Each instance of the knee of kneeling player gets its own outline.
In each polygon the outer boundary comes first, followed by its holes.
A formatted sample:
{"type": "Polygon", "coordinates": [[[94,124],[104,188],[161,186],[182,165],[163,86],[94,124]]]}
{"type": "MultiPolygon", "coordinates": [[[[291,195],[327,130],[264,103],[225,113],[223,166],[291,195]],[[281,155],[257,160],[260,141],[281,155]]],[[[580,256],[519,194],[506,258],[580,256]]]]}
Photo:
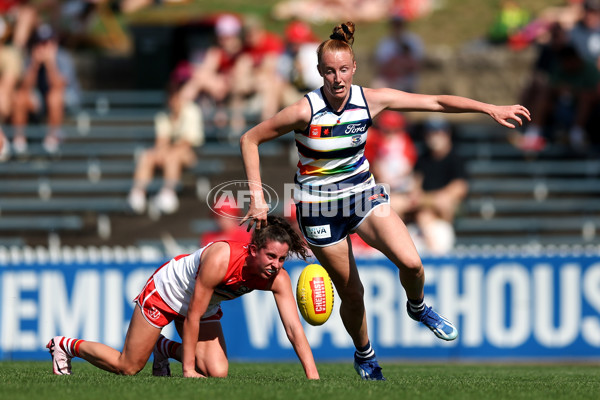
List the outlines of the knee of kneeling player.
{"type": "Polygon", "coordinates": [[[228,375],[228,363],[226,359],[225,361],[215,362],[207,366],[207,373],[209,377],[226,378],[228,375]]]}
{"type": "Polygon", "coordinates": [[[145,364],[139,365],[133,364],[129,364],[131,365],[126,365],[119,368],[118,374],[123,375],[135,375],[141,371],[144,367],[145,364]]]}

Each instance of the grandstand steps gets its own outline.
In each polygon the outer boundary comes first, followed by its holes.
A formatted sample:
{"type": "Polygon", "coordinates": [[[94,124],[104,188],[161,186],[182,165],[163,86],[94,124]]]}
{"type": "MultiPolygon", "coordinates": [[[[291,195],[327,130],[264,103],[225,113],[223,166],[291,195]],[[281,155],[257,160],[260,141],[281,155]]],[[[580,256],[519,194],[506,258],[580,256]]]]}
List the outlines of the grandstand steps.
{"type": "MultiPolygon", "coordinates": [[[[38,166],[37,171],[21,171],[24,167],[8,167],[15,172],[20,172],[21,178],[8,180],[0,188],[0,222],[5,215],[7,220],[17,218],[11,230],[0,225],[0,243],[17,235],[24,237],[23,243],[32,246],[47,245],[49,234],[58,237],[63,245],[72,246],[79,245],[92,246],[100,244],[114,246],[129,246],[147,242],[156,243],[171,238],[179,242],[197,244],[199,235],[191,222],[196,219],[210,220],[210,211],[206,201],[206,190],[226,181],[243,179],[244,174],[238,147],[223,143],[214,154],[198,161],[200,165],[185,173],[178,191],[180,207],[173,215],[159,215],[151,206],[148,213],[136,215],[130,209],[125,199],[132,184],[133,165],[119,160],[120,165],[131,167],[126,173],[113,175],[102,172],[102,179],[94,182],[85,177],[64,177],[68,166],[55,166],[53,175],[38,166]],[[35,218],[55,218],[56,226],[46,223],[34,229],[35,218]],[[62,219],[72,218],[75,212],[80,225],[75,229],[62,219]],[[45,193],[43,199],[39,193],[45,193]]],[[[265,177],[265,183],[276,186],[278,182],[289,181],[295,172],[288,162],[288,143],[280,142],[267,147],[262,160],[263,168],[274,172],[265,177]]],[[[162,181],[159,173],[148,189],[150,200],[160,188],[162,181]]],[[[60,161],[58,163],[68,163],[72,166],[87,166],[87,161],[60,161]]],[[[12,164],[0,164],[0,176],[10,174],[2,170],[3,166],[12,164]]]]}
{"type": "Polygon", "coordinates": [[[458,127],[455,138],[459,151],[466,159],[470,187],[469,196],[462,206],[455,222],[457,245],[473,245],[496,244],[584,245],[600,243],[600,203],[596,200],[600,189],[600,163],[596,157],[597,149],[590,148],[588,154],[578,154],[561,145],[551,144],[537,154],[526,154],[510,145],[507,129],[497,126],[483,126],[476,124],[465,124],[458,127]]]}
{"type": "MultiPolygon", "coordinates": [[[[85,245],[136,245],[139,240],[157,241],[164,237],[184,237],[191,243],[197,235],[190,226],[191,217],[206,218],[209,214],[205,201],[207,189],[226,180],[243,179],[243,169],[237,140],[228,137],[215,129],[210,118],[206,118],[206,142],[198,151],[198,164],[184,172],[182,183],[177,187],[181,208],[172,215],[160,215],[155,211],[140,216],[133,213],[126,201],[131,186],[136,160],[141,151],[153,145],[155,139],[153,122],[155,113],[163,108],[165,99],[162,91],[86,91],[83,95],[82,109],[67,120],[62,129],[63,141],[57,154],[47,154],[41,144],[46,133],[46,126],[33,123],[25,128],[29,143],[27,156],[14,156],[8,161],[0,164],[0,245],[15,245],[44,246],[51,240],[68,246],[85,245]]],[[[271,168],[269,159],[285,154],[283,164],[287,165],[287,142],[280,141],[260,146],[265,167],[271,168]]],[[[159,171],[148,188],[149,197],[154,196],[162,185],[162,176],[159,171]]],[[[9,125],[5,130],[9,138],[13,135],[12,129],[9,125]]],[[[280,168],[282,161],[276,161],[280,168]]]]}

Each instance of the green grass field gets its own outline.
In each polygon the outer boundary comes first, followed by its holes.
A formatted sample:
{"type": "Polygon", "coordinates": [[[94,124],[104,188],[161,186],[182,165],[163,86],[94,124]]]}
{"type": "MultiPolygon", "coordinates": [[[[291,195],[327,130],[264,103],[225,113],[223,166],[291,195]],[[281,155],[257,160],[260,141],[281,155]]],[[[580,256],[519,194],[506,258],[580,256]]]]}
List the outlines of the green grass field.
{"type": "Polygon", "coordinates": [[[74,399],[133,399],[137,400],[180,399],[277,399],[345,400],[358,399],[473,399],[482,400],[505,399],[597,399],[600,392],[600,365],[512,364],[443,364],[383,363],[387,382],[364,382],[359,380],[350,363],[318,363],[321,381],[306,381],[299,363],[231,363],[229,379],[183,379],[177,363],[172,364],[174,378],[152,378],[150,365],[135,377],[114,376],[82,362],[74,362],[72,376],[53,376],[49,362],[0,362],[0,400],[74,399]]]}

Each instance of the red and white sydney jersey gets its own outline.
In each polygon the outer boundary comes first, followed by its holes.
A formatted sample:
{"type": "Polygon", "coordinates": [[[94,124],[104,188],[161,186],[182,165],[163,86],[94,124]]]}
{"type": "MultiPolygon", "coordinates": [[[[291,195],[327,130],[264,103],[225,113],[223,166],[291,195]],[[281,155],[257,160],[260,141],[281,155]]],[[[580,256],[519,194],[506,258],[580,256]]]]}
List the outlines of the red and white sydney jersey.
{"type": "MultiPolygon", "coordinates": [[[[177,256],[161,266],[153,275],[156,289],[161,298],[175,311],[184,316],[187,315],[190,300],[194,292],[196,276],[201,263],[202,252],[214,243],[210,244],[192,253],[177,256]]],[[[245,262],[248,255],[248,244],[234,241],[224,241],[230,245],[230,259],[226,274],[222,282],[215,289],[209,305],[214,305],[226,300],[231,300],[256,289],[264,290],[270,287],[272,279],[268,280],[249,274],[245,267],[245,262]]]]}

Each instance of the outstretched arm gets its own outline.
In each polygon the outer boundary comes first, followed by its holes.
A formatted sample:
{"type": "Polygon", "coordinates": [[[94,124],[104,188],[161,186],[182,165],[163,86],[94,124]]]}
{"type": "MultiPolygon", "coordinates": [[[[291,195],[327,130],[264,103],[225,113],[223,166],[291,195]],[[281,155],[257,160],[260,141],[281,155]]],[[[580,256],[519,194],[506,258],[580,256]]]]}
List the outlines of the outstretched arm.
{"type": "Polygon", "coordinates": [[[262,182],[260,174],[260,167],[258,146],[262,143],[276,138],[297,129],[302,129],[306,127],[310,120],[310,106],[307,99],[304,98],[294,104],[287,107],[268,120],[264,121],[251,129],[242,136],[240,140],[240,144],[243,161],[250,192],[250,204],[249,209],[241,224],[249,220],[248,231],[255,222],[258,229],[267,225],[266,219],[269,208],[264,199],[262,188],[262,182]]]}
{"type": "Polygon", "coordinates": [[[471,112],[488,114],[491,117],[498,123],[509,128],[514,128],[517,126],[509,120],[515,121],[520,125],[524,124],[522,119],[531,120],[529,110],[523,106],[519,105],[515,105],[499,106],[482,102],[465,97],[449,95],[426,95],[409,93],[387,88],[379,89],[365,89],[365,95],[373,116],[385,109],[390,109],[400,111],[431,111],[449,113],[464,113],[471,112]]]}
{"type": "Polygon", "coordinates": [[[273,292],[280,316],[287,335],[304,369],[307,379],[319,379],[319,375],[317,369],[310,346],[307,340],[301,323],[298,314],[290,280],[289,275],[283,268],[278,274],[274,281],[271,289],[273,292]]]}

